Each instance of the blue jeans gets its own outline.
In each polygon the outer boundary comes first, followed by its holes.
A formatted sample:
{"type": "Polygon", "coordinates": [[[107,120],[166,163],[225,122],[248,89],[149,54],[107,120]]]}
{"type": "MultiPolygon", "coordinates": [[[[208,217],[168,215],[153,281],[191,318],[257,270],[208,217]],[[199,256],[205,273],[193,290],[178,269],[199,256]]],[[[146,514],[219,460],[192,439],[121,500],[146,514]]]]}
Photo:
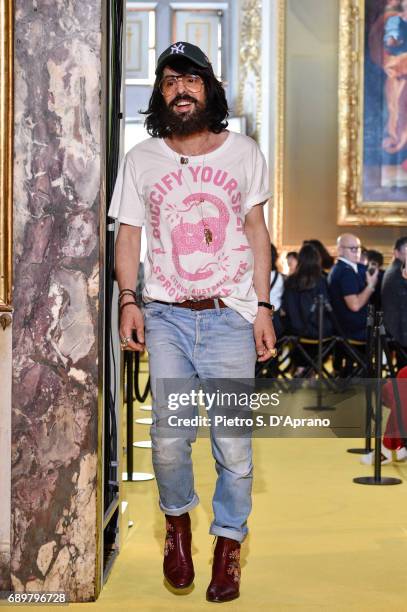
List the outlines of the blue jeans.
{"type": "MultiPolygon", "coordinates": [[[[212,379],[254,379],[256,355],[252,324],[231,308],[220,308],[197,311],[154,302],[146,303],[144,312],[146,344],[149,354],[149,362],[153,403],[153,424],[151,428],[152,450],[152,460],[159,491],[159,504],[162,511],[169,515],[178,516],[194,508],[200,501],[195,491],[191,454],[191,443],[196,440],[197,427],[188,429],[188,434],[178,437],[163,437],[157,434],[157,422],[166,406],[159,406],[157,389],[163,379],[180,379],[183,393],[198,389],[201,381],[212,379]]],[[[253,473],[251,437],[220,437],[211,431],[211,445],[218,477],[213,498],[214,517],[209,533],[233,539],[242,542],[248,532],[247,519],[251,509],[251,496],[253,473]]],[[[197,407],[182,408],[182,415],[192,417],[199,413],[197,407]]]]}

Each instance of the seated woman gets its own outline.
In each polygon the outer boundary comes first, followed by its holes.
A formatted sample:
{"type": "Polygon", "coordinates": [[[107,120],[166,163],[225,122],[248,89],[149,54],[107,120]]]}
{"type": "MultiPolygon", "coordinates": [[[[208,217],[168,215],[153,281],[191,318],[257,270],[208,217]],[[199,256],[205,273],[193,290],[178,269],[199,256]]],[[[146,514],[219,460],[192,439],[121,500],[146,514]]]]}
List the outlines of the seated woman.
{"type": "MultiPolygon", "coordinates": [[[[299,252],[298,265],[295,273],[286,279],[282,303],[282,310],[285,315],[285,330],[287,334],[309,339],[318,339],[318,320],[317,297],[322,294],[324,301],[328,301],[328,291],[326,278],[322,270],[320,253],[310,244],[305,244],[299,252]]],[[[294,364],[297,368],[296,375],[300,375],[308,363],[301,351],[295,350],[293,357],[294,364]]],[[[330,319],[325,315],[324,320],[323,337],[329,337],[333,331],[330,319]]],[[[318,348],[317,344],[307,346],[307,352],[313,359],[316,355],[318,348]]]]}
{"type": "Polygon", "coordinates": [[[321,265],[323,273],[326,277],[333,266],[335,262],[334,257],[329,253],[327,249],[322,242],[317,239],[312,239],[308,240],[304,240],[302,245],[308,244],[312,245],[319,253],[321,257],[321,265]]]}

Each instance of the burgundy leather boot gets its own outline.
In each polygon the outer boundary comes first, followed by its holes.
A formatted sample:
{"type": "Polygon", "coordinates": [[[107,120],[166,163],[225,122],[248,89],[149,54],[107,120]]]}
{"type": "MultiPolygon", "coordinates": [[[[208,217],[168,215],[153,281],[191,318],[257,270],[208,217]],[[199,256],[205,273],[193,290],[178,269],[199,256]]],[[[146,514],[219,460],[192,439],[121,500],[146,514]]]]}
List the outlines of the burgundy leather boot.
{"type": "Polygon", "coordinates": [[[212,571],[212,579],[207,590],[206,597],[207,601],[214,602],[222,602],[229,601],[240,596],[239,590],[241,570],[240,569],[240,543],[235,540],[218,536],[215,548],[212,571]]]}
{"type": "Polygon", "coordinates": [[[185,513],[180,516],[174,516],[166,515],[166,536],[164,550],[164,559],[163,566],[164,576],[172,587],[179,589],[190,587],[194,579],[194,570],[191,552],[191,541],[192,539],[190,518],[188,513],[185,513]]]}

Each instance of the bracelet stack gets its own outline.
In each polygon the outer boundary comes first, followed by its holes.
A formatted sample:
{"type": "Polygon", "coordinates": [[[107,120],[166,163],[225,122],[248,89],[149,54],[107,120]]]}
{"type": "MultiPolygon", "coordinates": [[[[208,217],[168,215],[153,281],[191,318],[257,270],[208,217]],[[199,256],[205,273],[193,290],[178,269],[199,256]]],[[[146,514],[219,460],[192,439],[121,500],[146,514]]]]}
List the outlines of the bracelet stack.
{"type": "Polygon", "coordinates": [[[129,305],[134,305],[138,306],[137,301],[137,296],[136,292],[130,289],[124,289],[120,291],[119,296],[119,310],[121,314],[122,309],[129,305]],[[125,296],[133,297],[134,299],[130,301],[127,301],[122,304],[120,304],[121,299],[125,296]]]}

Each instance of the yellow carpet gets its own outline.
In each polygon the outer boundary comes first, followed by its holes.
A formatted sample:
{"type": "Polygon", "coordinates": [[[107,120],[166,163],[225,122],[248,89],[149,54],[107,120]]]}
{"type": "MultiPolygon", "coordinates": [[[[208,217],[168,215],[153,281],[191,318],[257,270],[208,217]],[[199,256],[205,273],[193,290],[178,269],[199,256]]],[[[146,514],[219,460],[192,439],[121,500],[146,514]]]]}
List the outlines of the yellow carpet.
{"type": "MultiPolygon", "coordinates": [[[[248,612],[259,607],[269,610],[330,611],[368,611],[407,610],[406,568],[407,564],[407,464],[396,464],[383,467],[383,475],[399,476],[404,482],[400,485],[387,487],[355,485],[352,477],[372,474],[373,468],[360,465],[358,456],[346,453],[347,447],[359,445],[357,440],[317,439],[255,439],[254,444],[255,473],[253,509],[249,525],[251,531],[242,548],[242,579],[240,599],[223,605],[225,609],[248,612]]],[[[215,605],[205,601],[205,591],[210,578],[213,537],[207,533],[211,518],[211,497],[215,480],[215,473],[208,438],[200,438],[194,446],[195,484],[202,503],[192,513],[194,546],[193,553],[196,575],[194,590],[188,594],[174,595],[164,586],[161,569],[164,534],[163,516],[158,508],[155,481],[126,484],[131,517],[134,521],[129,537],[96,604],[75,605],[75,610],[97,606],[97,610],[184,611],[208,610],[215,605]]],[[[135,449],[135,470],[151,472],[151,450],[135,449]]],[[[148,425],[135,425],[136,439],[147,439],[148,425]]],[[[136,408],[135,417],[147,415],[136,408]]]]}

